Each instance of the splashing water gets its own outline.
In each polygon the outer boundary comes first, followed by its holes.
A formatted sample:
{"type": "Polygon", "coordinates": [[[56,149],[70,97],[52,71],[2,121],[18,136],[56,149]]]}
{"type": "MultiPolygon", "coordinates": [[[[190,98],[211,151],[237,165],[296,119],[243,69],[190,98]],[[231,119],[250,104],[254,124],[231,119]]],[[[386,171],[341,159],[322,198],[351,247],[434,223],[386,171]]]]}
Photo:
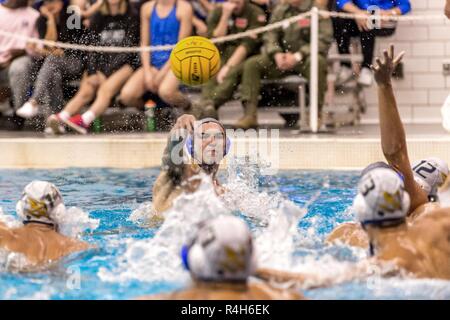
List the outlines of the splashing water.
{"type": "MultiPolygon", "coordinates": [[[[182,281],[186,279],[186,274],[182,272],[182,268],[179,253],[184,242],[192,233],[195,229],[196,224],[203,220],[221,215],[231,214],[216,194],[210,177],[202,174],[200,187],[195,193],[189,194],[184,193],[175,200],[172,208],[165,212],[165,218],[164,222],[153,238],[129,242],[127,249],[119,264],[118,270],[110,271],[103,267],[99,272],[100,278],[105,281],[124,281],[132,279],[151,282],[156,281],[182,281]]],[[[140,220],[144,217],[152,214],[151,204],[147,203],[136,210],[131,216],[140,220]]]]}
{"type": "Polygon", "coordinates": [[[1,207],[0,209],[0,223],[4,224],[6,227],[11,228],[17,228],[23,225],[16,217],[12,215],[6,214],[3,211],[1,207]]]}
{"type": "MultiPolygon", "coordinates": [[[[229,165],[227,174],[228,180],[224,186],[227,191],[222,197],[216,195],[211,179],[203,173],[201,185],[195,193],[182,195],[176,199],[172,208],[166,212],[164,222],[153,238],[129,242],[127,249],[116,270],[100,269],[99,276],[105,281],[125,281],[133,279],[144,281],[184,281],[188,278],[186,272],[182,272],[181,260],[179,255],[181,247],[195,230],[197,224],[202,220],[222,215],[241,214],[260,225],[268,226],[260,230],[254,230],[256,241],[256,249],[259,264],[274,266],[290,266],[292,254],[295,249],[293,238],[297,231],[298,221],[306,214],[307,210],[298,207],[292,202],[283,198],[280,193],[271,194],[258,191],[261,167],[256,164],[249,163],[247,159],[235,160],[229,165]]],[[[152,202],[146,202],[138,207],[130,216],[131,221],[142,224],[154,214],[152,202]]]]}
{"type": "Polygon", "coordinates": [[[76,207],[71,207],[67,209],[57,213],[55,217],[55,222],[57,223],[58,227],[60,233],[68,237],[76,238],[80,237],[82,233],[88,230],[92,232],[99,227],[100,221],[99,219],[94,219],[89,217],[89,214],[80,209],[76,207]]]}
{"type": "MultiPolygon", "coordinates": [[[[179,250],[172,242],[182,244],[184,236],[195,230],[195,224],[189,232],[186,221],[172,219],[173,229],[163,226],[158,229],[143,227],[141,223],[146,221],[146,214],[151,215],[151,193],[148,189],[156,179],[159,172],[156,168],[135,170],[70,168],[62,170],[1,170],[0,181],[0,207],[15,220],[15,203],[23,188],[30,180],[43,179],[52,181],[61,188],[66,204],[84,208],[93,217],[102,221],[94,232],[81,234],[83,240],[96,245],[98,249],[64,259],[54,269],[41,273],[0,273],[0,299],[42,298],[61,299],[126,299],[180,289],[189,278],[187,272],[182,271],[178,254],[179,250]],[[151,258],[147,251],[157,248],[161,257],[172,264],[167,267],[161,264],[157,270],[136,261],[137,276],[129,275],[130,281],[118,281],[128,275],[121,274],[131,265],[125,257],[131,247],[138,248],[135,260],[139,260],[139,254],[151,258]],[[81,290],[68,290],[66,285],[69,275],[65,269],[81,270],[81,290]],[[167,237],[149,246],[149,239],[154,237],[166,227],[167,237]],[[142,281],[138,277],[150,275],[155,282],[142,281]],[[99,274],[111,277],[112,281],[104,281],[99,274]],[[166,271],[176,277],[167,281],[166,271]],[[158,272],[166,277],[159,278],[150,272],[158,272]],[[174,246],[164,251],[163,245],[174,246]],[[142,208],[140,219],[137,213],[142,208]],[[181,235],[170,235],[177,232],[181,235]],[[176,224],[178,220],[181,230],[176,224]]],[[[329,232],[340,223],[354,220],[354,211],[349,209],[356,192],[355,187],[359,177],[357,172],[334,171],[283,171],[275,176],[260,176],[258,171],[250,178],[243,178],[246,167],[232,168],[237,174],[219,173],[228,186],[239,178],[249,194],[263,198],[262,194],[266,193],[267,197],[260,208],[254,208],[254,219],[248,213],[227,205],[222,199],[229,214],[238,214],[248,221],[259,244],[257,250],[260,263],[264,266],[277,266],[281,269],[319,275],[318,281],[309,281],[302,290],[306,297],[313,299],[450,299],[449,282],[426,279],[419,280],[401,277],[382,278],[376,274],[324,288],[312,289],[316,284],[328,279],[345,280],[345,272],[366,258],[366,250],[356,249],[340,245],[325,245],[324,240],[329,232]],[[305,213],[296,223],[291,236],[278,232],[276,241],[269,242],[272,230],[277,230],[276,223],[290,225],[289,210],[284,207],[283,200],[287,200],[305,213]],[[283,251],[286,242],[295,248],[290,258],[291,247],[283,251]],[[269,252],[279,255],[270,259],[269,252]],[[285,260],[277,264],[280,255],[285,260]],[[287,241],[278,246],[279,239],[287,241]]],[[[197,219],[197,211],[204,205],[209,205],[208,201],[196,198],[189,208],[189,200],[185,199],[185,205],[193,216],[180,213],[179,219],[197,219]]],[[[215,193],[205,191],[204,195],[214,199],[215,193]]],[[[147,260],[147,264],[154,265],[155,261],[147,260]]],[[[246,195],[241,195],[242,201],[246,201],[246,195]]],[[[239,194],[240,189],[230,191],[239,194]]]]}
{"type": "MultiPolygon", "coordinates": [[[[72,207],[68,208],[62,207],[63,209],[57,211],[54,218],[55,222],[58,226],[58,232],[68,237],[76,238],[80,238],[83,233],[88,230],[93,231],[98,228],[100,221],[99,219],[94,219],[89,217],[89,214],[80,209],[76,207],[72,207]]],[[[4,224],[9,228],[18,228],[23,226],[23,224],[16,216],[12,215],[5,214],[0,207],[0,223],[4,224]]]]}

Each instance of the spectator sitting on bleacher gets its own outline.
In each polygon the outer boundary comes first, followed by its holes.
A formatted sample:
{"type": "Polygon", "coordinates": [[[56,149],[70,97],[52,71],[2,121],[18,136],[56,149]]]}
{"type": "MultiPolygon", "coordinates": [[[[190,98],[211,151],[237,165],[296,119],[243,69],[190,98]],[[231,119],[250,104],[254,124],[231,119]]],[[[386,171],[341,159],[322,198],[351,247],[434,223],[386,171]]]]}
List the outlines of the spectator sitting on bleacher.
{"type": "MultiPolygon", "coordinates": [[[[257,36],[242,38],[234,41],[222,43],[218,45],[221,55],[221,60],[222,66],[216,78],[212,79],[202,87],[202,97],[201,101],[193,106],[193,113],[199,119],[206,117],[210,117],[217,118],[217,109],[226,102],[231,99],[234,91],[239,84],[242,73],[243,63],[247,57],[257,53],[260,47],[260,42],[257,36]]],[[[218,37],[243,32],[249,29],[260,27],[264,25],[266,21],[266,17],[263,11],[255,5],[251,4],[249,0],[229,0],[214,9],[208,19],[208,37],[218,37]]]]}
{"type": "MultiPolygon", "coordinates": [[[[107,109],[115,95],[119,93],[124,84],[139,66],[138,54],[132,53],[116,53],[92,52],[88,54],[87,72],[83,77],[78,93],[68,103],[62,112],[50,116],[47,121],[48,131],[55,134],[60,134],[65,132],[64,124],[81,134],[85,134],[93,121],[107,109]],[[94,101],[88,110],[81,115],[77,113],[94,99],[94,101]]],[[[138,46],[139,29],[137,17],[130,8],[128,0],[105,0],[99,12],[92,17],[89,30],[89,37],[92,45],[124,47],[138,46]]]]}
{"type": "MultiPolygon", "coordinates": [[[[261,79],[275,79],[294,74],[301,75],[308,80],[310,79],[310,18],[305,18],[284,28],[277,29],[267,32],[264,36],[265,41],[262,54],[248,59],[245,63],[242,78],[241,98],[245,109],[245,116],[238,121],[236,127],[245,129],[257,126],[257,108],[261,85],[261,79]]],[[[326,58],[332,37],[332,29],[330,20],[322,17],[319,22],[319,54],[318,59],[319,65],[318,69],[319,81],[318,87],[319,95],[319,108],[322,108],[326,86],[327,63],[326,58]]],[[[313,0],[288,0],[286,4],[277,5],[272,14],[270,23],[274,23],[309,11],[315,4],[313,0]]]]}
{"type": "MultiPolygon", "coordinates": [[[[392,36],[395,32],[396,22],[384,20],[378,21],[371,21],[369,16],[373,13],[378,13],[382,16],[393,17],[406,14],[412,9],[409,0],[336,0],[338,9],[350,13],[367,16],[366,18],[350,19],[337,18],[333,19],[334,33],[340,54],[350,54],[350,43],[351,37],[359,37],[361,43],[363,58],[361,69],[358,79],[358,83],[364,86],[370,86],[373,81],[373,77],[371,69],[375,45],[375,38],[378,36],[392,36]]],[[[347,82],[353,75],[350,62],[341,62],[341,69],[338,77],[337,82],[341,84],[347,82]]]]}
{"type": "MultiPolygon", "coordinates": [[[[13,107],[18,108],[26,101],[27,93],[32,84],[32,77],[30,73],[32,66],[32,58],[27,54],[34,54],[34,45],[27,44],[27,42],[22,39],[8,36],[0,35],[0,110],[4,113],[9,113],[11,108],[9,101],[9,93],[11,89],[13,107]]],[[[12,33],[18,36],[37,37],[36,22],[39,17],[39,13],[28,5],[29,0],[8,0],[0,5],[0,30],[12,33]]],[[[8,122],[9,125],[21,127],[20,119],[14,117],[12,122],[8,122]]]]}
{"type": "MultiPolygon", "coordinates": [[[[120,100],[124,105],[138,107],[142,107],[144,103],[142,99],[145,93],[149,91],[159,96],[167,104],[184,109],[190,109],[190,101],[179,89],[179,81],[172,72],[169,59],[171,50],[163,50],[165,51],[141,52],[141,59],[142,67],[135,72],[123,88],[120,94],[120,100]]],[[[141,12],[141,29],[140,38],[142,46],[173,45],[182,39],[190,35],[192,31],[192,8],[190,4],[183,0],[157,0],[148,2],[142,5],[141,12]]]]}
{"type": "MultiPolygon", "coordinates": [[[[55,48],[53,47],[44,47],[39,53],[46,57],[42,66],[38,73],[31,98],[16,111],[16,114],[24,119],[32,118],[37,115],[39,111],[39,107],[45,107],[43,111],[47,114],[61,110],[64,104],[64,83],[68,81],[78,80],[82,75],[84,68],[84,52],[75,50],[55,48]]],[[[37,27],[40,38],[53,41],[76,44],[82,44],[84,40],[84,30],[81,24],[72,26],[69,21],[75,21],[67,11],[68,3],[61,0],[44,0],[39,7],[41,14],[37,22],[37,27]]]]}

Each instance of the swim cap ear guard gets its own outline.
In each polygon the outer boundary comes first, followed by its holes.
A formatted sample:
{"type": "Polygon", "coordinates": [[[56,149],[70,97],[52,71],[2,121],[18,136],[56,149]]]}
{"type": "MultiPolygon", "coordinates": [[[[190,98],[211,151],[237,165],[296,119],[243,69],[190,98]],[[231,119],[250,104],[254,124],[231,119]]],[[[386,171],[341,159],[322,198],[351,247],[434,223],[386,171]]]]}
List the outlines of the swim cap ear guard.
{"type": "MultiPolygon", "coordinates": [[[[188,153],[192,156],[190,157],[194,157],[194,143],[192,135],[189,135],[186,140],[186,147],[188,151],[188,153]]],[[[225,157],[229,152],[231,146],[231,142],[229,138],[227,136],[226,138],[224,152],[223,156],[225,157]]]]}
{"type": "Polygon", "coordinates": [[[181,251],[181,257],[183,266],[186,270],[198,275],[199,274],[206,274],[210,273],[206,271],[207,264],[205,255],[203,250],[200,245],[199,245],[194,242],[190,245],[183,245],[181,251]],[[189,260],[189,256],[196,261],[195,265],[191,267],[189,260]]]}
{"type": "Polygon", "coordinates": [[[186,245],[183,245],[181,249],[181,253],[180,253],[182,261],[183,267],[188,271],[190,270],[189,265],[188,257],[189,253],[189,251],[190,247],[186,245]]]}

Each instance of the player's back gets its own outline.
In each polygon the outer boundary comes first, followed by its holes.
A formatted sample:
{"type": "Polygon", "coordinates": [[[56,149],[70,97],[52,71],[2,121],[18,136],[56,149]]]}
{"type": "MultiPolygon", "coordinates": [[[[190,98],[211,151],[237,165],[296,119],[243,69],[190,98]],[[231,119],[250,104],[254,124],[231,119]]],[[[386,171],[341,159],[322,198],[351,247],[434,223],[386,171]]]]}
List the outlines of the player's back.
{"type": "Polygon", "coordinates": [[[419,218],[410,226],[400,231],[385,235],[383,248],[377,254],[377,259],[384,261],[392,261],[399,267],[411,273],[420,278],[435,278],[450,279],[450,209],[440,209],[419,218]]]}
{"type": "Polygon", "coordinates": [[[418,259],[413,263],[417,270],[417,274],[426,277],[435,277],[439,278],[450,279],[450,208],[439,209],[418,218],[410,229],[407,235],[415,245],[417,252],[418,259]]]}
{"type": "Polygon", "coordinates": [[[70,253],[87,249],[88,245],[85,243],[62,235],[47,226],[33,225],[34,226],[28,225],[14,229],[8,229],[4,228],[0,229],[0,244],[6,250],[23,254],[29,262],[35,265],[40,265],[57,260],[70,253]]]}

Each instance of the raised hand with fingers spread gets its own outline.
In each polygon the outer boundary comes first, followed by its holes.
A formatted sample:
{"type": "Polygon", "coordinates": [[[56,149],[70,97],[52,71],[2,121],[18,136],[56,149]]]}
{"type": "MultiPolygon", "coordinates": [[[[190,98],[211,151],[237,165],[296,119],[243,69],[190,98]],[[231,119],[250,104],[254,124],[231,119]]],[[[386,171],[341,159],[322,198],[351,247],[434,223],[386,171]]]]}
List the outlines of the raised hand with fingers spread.
{"type": "Polygon", "coordinates": [[[384,59],[382,60],[378,57],[375,59],[376,61],[375,65],[372,66],[372,70],[374,71],[374,76],[376,81],[378,85],[387,85],[391,84],[391,80],[393,72],[402,59],[405,53],[403,50],[398,56],[394,58],[394,47],[391,43],[389,50],[384,50],[383,53],[384,59]]]}

